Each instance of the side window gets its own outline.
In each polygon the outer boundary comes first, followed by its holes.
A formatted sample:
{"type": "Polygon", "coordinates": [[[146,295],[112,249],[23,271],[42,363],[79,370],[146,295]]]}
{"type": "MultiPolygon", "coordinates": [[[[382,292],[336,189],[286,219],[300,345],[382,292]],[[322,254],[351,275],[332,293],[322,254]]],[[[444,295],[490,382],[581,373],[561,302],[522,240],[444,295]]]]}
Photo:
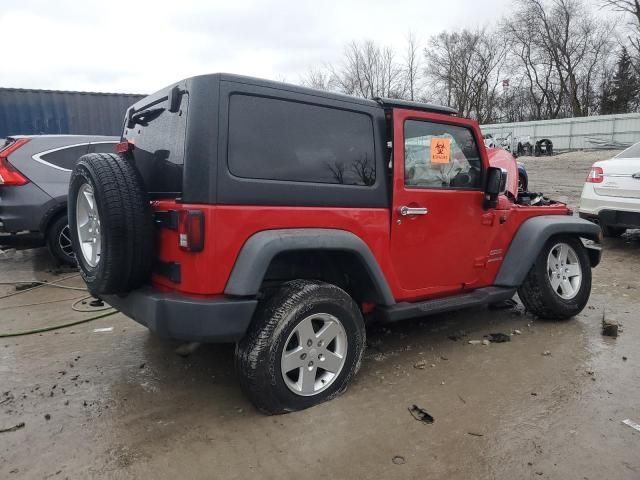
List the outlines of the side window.
{"type": "Polygon", "coordinates": [[[64,169],[72,170],[80,157],[84,155],[88,152],[88,144],[81,144],[83,145],[78,145],[61,148],[41,155],[40,158],[46,162],[64,169]]]}
{"type": "Polygon", "coordinates": [[[482,164],[477,144],[471,130],[465,127],[437,123],[425,121],[407,120],[404,125],[405,185],[412,187],[452,189],[481,189],[482,164]]]}
{"type": "Polygon", "coordinates": [[[361,113],[286,100],[235,94],[230,97],[229,118],[228,167],[233,176],[244,178],[368,186],[373,185],[376,178],[374,148],[374,135],[372,119],[367,115],[361,113]]]}
{"type": "Polygon", "coordinates": [[[89,153],[115,153],[116,143],[114,142],[102,142],[98,143],[94,143],[90,144],[89,149],[89,153]]]}

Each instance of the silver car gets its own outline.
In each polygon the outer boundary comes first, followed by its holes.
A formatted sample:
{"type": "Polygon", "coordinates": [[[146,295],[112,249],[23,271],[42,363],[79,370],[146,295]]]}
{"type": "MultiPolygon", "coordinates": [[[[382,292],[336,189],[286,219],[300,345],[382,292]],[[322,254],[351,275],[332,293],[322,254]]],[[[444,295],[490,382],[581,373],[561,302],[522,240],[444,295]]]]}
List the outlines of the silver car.
{"type": "Polygon", "coordinates": [[[75,264],[67,222],[67,193],[70,174],[79,157],[88,153],[114,153],[118,137],[79,135],[28,135],[10,137],[0,144],[0,246],[42,246],[46,244],[54,257],[60,262],[66,264],[75,264]]]}

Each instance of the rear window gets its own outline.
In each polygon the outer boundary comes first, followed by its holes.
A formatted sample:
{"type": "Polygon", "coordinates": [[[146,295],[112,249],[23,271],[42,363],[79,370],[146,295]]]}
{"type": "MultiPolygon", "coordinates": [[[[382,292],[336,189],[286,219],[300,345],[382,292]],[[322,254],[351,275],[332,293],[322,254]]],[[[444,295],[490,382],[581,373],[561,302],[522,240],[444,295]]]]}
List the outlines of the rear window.
{"type": "Polygon", "coordinates": [[[615,158],[640,158],[640,142],[639,142],[630,147],[618,154],[615,158]]]}
{"type": "Polygon", "coordinates": [[[137,168],[143,179],[147,191],[153,196],[177,196],[182,192],[186,123],[189,94],[182,94],[179,112],[171,112],[160,104],[142,107],[133,115],[139,119],[125,128],[124,138],[135,144],[132,154],[137,168]]]}
{"type": "Polygon", "coordinates": [[[366,186],[375,184],[374,134],[372,120],[368,115],[345,110],[285,100],[237,94],[230,97],[228,155],[228,168],[233,175],[242,178],[366,186]]]}

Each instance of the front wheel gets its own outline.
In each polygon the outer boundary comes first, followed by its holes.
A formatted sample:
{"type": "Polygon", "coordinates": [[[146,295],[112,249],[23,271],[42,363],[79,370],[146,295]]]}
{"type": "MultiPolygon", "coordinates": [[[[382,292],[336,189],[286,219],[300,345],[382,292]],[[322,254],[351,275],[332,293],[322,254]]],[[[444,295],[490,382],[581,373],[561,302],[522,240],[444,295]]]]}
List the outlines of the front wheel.
{"type": "Polygon", "coordinates": [[[517,291],[526,309],[539,317],[549,319],[567,319],[580,313],[587,304],[591,289],[591,266],[587,252],[579,239],[572,237],[554,237],[547,241],[530,270],[524,282],[517,291]]]}
{"type": "Polygon", "coordinates": [[[239,342],[236,352],[236,366],[242,389],[256,407],[265,413],[276,414],[304,409],[334,398],[344,392],[360,366],[365,346],[365,333],[364,322],[360,311],[351,297],[341,289],[333,285],[317,281],[295,280],[285,284],[259,306],[247,335],[239,342]]]}

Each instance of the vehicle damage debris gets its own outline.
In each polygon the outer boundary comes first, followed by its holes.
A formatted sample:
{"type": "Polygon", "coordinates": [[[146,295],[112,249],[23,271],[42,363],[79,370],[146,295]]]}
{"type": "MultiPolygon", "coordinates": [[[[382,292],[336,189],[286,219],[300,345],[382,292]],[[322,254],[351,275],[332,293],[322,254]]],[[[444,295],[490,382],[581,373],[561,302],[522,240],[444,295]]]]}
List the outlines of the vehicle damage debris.
{"type": "Polygon", "coordinates": [[[612,337],[618,337],[619,332],[621,331],[621,324],[614,319],[605,318],[607,317],[603,311],[602,320],[602,335],[612,337]]]}
{"type": "Polygon", "coordinates": [[[491,343],[502,343],[511,341],[511,336],[507,334],[501,333],[490,333],[487,337],[491,343]]]}
{"type": "Polygon", "coordinates": [[[417,420],[427,424],[433,424],[435,420],[433,416],[429,414],[426,410],[414,404],[410,407],[408,409],[412,416],[417,420]]]}

